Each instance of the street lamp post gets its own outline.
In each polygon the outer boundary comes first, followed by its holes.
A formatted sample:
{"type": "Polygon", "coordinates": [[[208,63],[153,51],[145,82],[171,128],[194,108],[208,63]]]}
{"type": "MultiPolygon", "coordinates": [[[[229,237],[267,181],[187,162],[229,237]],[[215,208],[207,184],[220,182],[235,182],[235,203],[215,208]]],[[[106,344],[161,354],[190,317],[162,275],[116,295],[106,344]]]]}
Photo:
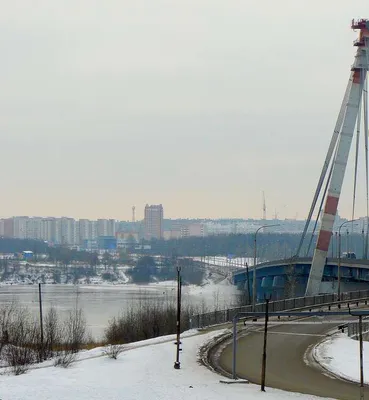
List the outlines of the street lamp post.
{"type": "Polygon", "coordinates": [[[180,327],[181,315],[181,289],[182,291],[181,284],[181,268],[178,262],[178,259],[176,259],[177,269],[177,311],[176,332],[176,360],[174,364],[174,369],[180,369],[180,359],[179,361],[180,346],[181,342],[180,339],[181,325],[180,327]]]}
{"type": "Polygon", "coordinates": [[[279,226],[279,224],[275,224],[271,225],[264,225],[258,228],[255,233],[254,238],[254,256],[253,275],[253,299],[252,308],[253,312],[255,312],[256,300],[256,269],[257,249],[257,235],[260,230],[264,228],[269,228],[279,226]]]}
{"type": "Polygon", "coordinates": [[[337,282],[338,280],[337,295],[339,301],[341,298],[341,228],[345,225],[351,222],[357,221],[357,219],[353,219],[353,220],[346,221],[342,223],[339,227],[338,234],[338,269],[337,282]]]}

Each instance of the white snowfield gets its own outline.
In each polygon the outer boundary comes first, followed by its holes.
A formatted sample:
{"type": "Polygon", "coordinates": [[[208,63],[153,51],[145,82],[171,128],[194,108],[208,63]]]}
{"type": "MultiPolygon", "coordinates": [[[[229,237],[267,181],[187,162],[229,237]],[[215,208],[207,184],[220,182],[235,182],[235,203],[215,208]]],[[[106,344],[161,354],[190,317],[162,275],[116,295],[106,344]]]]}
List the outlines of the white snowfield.
{"type": "MultiPolygon", "coordinates": [[[[358,382],[360,381],[360,369],[359,346],[359,341],[349,338],[345,333],[338,333],[326,339],[314,348],[314,357],[322,366],[330,372],[338,376],[351,381],[358,382]]],[[[364,378],[365,383],[369,384],[369,342],[363,341],[363,356],[364,378]]]]}
{"type": "Polygon", "coordinates": [[[317,397],[269,389],[263,394],[258,386],[250,384],[225,384],[219,382],[221,377],[199,364],[197,355],[199,347],[221,332],[198,334],[192,330],[186,334],[182,340],[181,369],[176,371],[173,367],[175,356],[174,336],[159,338],[126,346],[128,350],[119,355],[118,360],[113,360],[106,357],[100,357],[102,348],[84,352],[82,356],[83,360],[75,363],[68,369],[53,367],[48,367],[29,370],[25,375],[18,376],[0,375],[0,400],[22,400],[26,399],[49,400],[156,400],[222,400],[226,399],[239,400],[248,400],[262,398],[281,400],[286,399],[317,399],[317,397]],[[90,356],[95,358],[85,359],[90,356]]]}

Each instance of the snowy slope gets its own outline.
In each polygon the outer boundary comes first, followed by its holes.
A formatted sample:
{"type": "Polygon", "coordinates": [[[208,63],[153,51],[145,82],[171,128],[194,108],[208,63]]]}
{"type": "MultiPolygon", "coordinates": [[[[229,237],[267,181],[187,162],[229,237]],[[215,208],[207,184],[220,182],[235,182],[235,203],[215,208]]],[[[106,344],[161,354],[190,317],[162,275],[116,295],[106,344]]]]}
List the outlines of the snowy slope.
{"type": "MultiPolygon", "coordinates": [[[[359,382],[360,378],[359,344],[359,341],[351,339],[347,335],[342,333],[328,338],[316,346],[314,350],[314,357],[324,368],[336,375],[352,381],[359,382]]],[[[363,341],[364,349],[364,377],[365,383],[369,384],[369,342],[363,341]]]]}
{"type": "MultiPolygon", "coordinates": [[[[262,398],[281,400],[286,399],[315,399],[311,396],[290,393],[269,389],[266,393],[261,393],[259,387],[253,385],[241,384],[227,385],[219,382],[220,377],[198,363],[197,355],[198,347],[220,332],[186,337],[183,341],[183,350],[181,354],[181,370],[174,370],[175,348],[172,337],[158,338],[159,344],[152,340],[148,343],[142,342],[121,354],[117,360],[112,360],[106,357],[100,357],[96,358],[98,350],[92,350],[90,355],[95,357],[78,362],[68,369],[52,367],[30,370],[25,375],[17,376],[0,376],[0,400],[22,400],[27,399],[50,400],[72,399],[81,400],[116,400],[120,399],[129,400],[182,400],[186,399],[197,400],[223,400],[227,398],[234,400],[248,400],[262,398]]],[[[84,352],[85,358],[88,352],[84,352]]]]}

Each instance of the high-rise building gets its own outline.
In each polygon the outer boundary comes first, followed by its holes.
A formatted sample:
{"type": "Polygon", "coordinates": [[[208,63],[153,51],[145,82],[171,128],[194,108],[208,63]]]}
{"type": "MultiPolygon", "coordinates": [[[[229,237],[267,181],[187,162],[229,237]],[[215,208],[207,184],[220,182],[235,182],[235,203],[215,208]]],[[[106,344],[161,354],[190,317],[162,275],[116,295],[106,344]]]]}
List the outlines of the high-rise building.
{"type": "Polygon", "coordinates": [[[14,237],[14,218],[8,218],[4,220],[4,237],[14,237]]]}
{"type": "Polygon", "coordinates": [[[39,240],[41,239],[41,224],[42,218],[36,217],[32,217],[34,218],[29,218],[26,225],[27,230],[26,231],[26,237],[30,239],[34,239],[39,240]]]}
{"type": "Polygon", "coordinates": [[[88,219],[81,219],[78,221],[79,229],[79,244],[83,244],[85,240],[88,240],[92,238],[92,221],[91,221],[88,219]]]}
{"type": "Polygon", "coordinates": [[[77,243],[78,232],[77,231],[76,226],[76,222],[74,218],[62,217],[60,220],[61,240],[61,244],[66,245],[73,245],[77,243]]]}
{"type": "Polygon", "coordinates": [[[13,217],[14,230],[13,232],[14,238],[22,239],[26,239],[27,237],[27,227],[29,219],[29,217],[27,216],[16,216],[18,217],[13,217]]]}
{"type": "Polygon", "coordinates": [[[150,240],[154,238],[159,239],[163,238],[163,205],[150,205],[146,204],[144,212],[144,235],[146,240],[150,240]]]}
{"type": "Polygon", "coordinates": [[[53,243],[57,242],[56,241],[56,219],[52,217],[48,218],[43,218],[41,221],[41,239],[48,242],[53,243]]]}
{"type": "Polygon", "coordinates": [[[115,236],[116,231],[115,224],[115,220],[113,219],[98,219],[97,222],[97,234],[99,237],[102,236],[115,236]]]}

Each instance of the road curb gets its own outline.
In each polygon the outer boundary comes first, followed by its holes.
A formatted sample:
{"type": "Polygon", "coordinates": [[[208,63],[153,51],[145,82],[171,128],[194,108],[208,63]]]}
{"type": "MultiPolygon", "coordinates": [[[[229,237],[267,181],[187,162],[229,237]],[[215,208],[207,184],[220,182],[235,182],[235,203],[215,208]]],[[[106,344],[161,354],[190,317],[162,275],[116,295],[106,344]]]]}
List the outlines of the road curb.
{"type": "MultiPolygon", "coordinates": [[[[359,382],[358,380],[350,379],[350,378],[336,373],[331,370],[325,365],[321,361],[318,356],[319,347],[329,340],[332,340],[333,337],[340,334],[339,332],[335,332],[325,338],[316,344],[306,351],[305,355],[309,354],[313,360],[313,361],[318,368],[322,370],[324,374],[332,379],[336,379],[353,384],[358,384],[359,382]]],[[[306,361],[304,356],[304,361],[309,365],[307,361],[306,361]]],[[[369,387],[369,385],[365,384],[366,387],[369,387]]]]}

